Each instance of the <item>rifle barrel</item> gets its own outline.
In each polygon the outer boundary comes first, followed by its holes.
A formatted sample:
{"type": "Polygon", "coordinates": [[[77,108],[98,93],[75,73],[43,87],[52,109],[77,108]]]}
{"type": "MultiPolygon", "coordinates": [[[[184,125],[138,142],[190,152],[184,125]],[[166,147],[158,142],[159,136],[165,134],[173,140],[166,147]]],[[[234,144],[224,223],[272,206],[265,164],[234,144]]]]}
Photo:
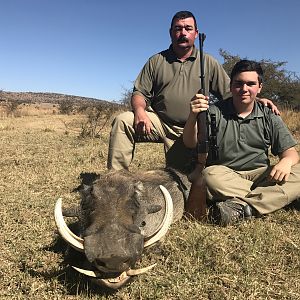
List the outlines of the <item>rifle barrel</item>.
{"type": "MultiPolygon", "coordinates": [[[[209,148],[208,141],[207,119],[207,113],[206,111],[204,112],[200,112],[197,117],[198,137],[198,153],[208,153],[208,146],[209,148]]],[[[205,81],[204,65],[203,48],[203,43],[206,37],[204,33],[199,33],[199,40],[200,62],[200,82],[201,84],[200,93],[204,95],[206,94],[205,81]]]]}

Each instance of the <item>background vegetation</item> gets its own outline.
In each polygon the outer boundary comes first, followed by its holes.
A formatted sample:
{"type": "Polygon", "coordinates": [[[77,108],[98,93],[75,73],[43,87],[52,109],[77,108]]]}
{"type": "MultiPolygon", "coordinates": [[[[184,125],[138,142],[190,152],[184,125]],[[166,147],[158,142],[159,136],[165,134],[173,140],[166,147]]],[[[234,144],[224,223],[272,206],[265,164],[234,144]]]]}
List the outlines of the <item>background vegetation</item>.
{"type": "MultiPolygon", "coordinates": [[[[163,241],[145,252],[139,265],[144,266],[157,262],[157,266],[148,274],[137,277],[120,291],[110,292],[94,285],[83,276],[77,273],[70,267],[67,245],[58,237],[54,221],[53,210],[57,198],[62,197],[66,205],[79,201],[79,195],[72,191],[80,184],[79,175],[83,172],[93,172],[100,173],[106,169],[107,146],[111,120],[123,107],[117,104],[91,99],[79,99],[74,96],[51,94],[18,93],[18,99],[15,94],[1,91],[0,96],[0,147],[1,151],[0,164],[1,175],[0,186],[0,299],[181,299],[221,299],[300,299],[300,204],[296,203],[290,207],[262,218],[226,228],[184,219],[174,224],[163,241]],[[27,102],[25,95],[32,98],[27,102]]],[[[164,167],[163,148],[161,144],[153,145],[139,144],[131,170],[164,167]]],[[[295,108],[284,106],[281,115],[299,142],[300,140],[300,112],[295,108]]],[[[131,92],[125,90],[122,102],[127,103],[131,92]]]]}
{"type": "MultiPolygon", "coordinates": [[[[285,67],[287,63],[282,61],[276,62],[267,59],[260,61],[264,72],[263,88],[262,92],[260,96],[266,98],[271,99],[277,103],[277,105],[281,107],[286,106],[291,107],[295,109],[300,109],[300,79],[298,75],[294,72],[288,71],[285,67]]],[[[229,75],[235,63],[241,59],[252,59],[250,58],[242,58],[238,55],[233,55],[222,49],[221,48],[219,52],[223,59],[224,60],[223,67],[229,75]]]]}

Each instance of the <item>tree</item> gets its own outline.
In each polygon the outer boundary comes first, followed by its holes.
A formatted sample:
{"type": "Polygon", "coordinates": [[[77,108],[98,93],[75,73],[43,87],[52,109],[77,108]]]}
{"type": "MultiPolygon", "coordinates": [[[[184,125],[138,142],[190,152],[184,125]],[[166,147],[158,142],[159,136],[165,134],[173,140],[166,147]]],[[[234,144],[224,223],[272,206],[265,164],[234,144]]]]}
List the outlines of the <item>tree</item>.
{"type": "MultiPolygon", "coordinates": [[[[288,62],[274,62],[270,60],[262,60],[258,62],[260,62],[263,68],[264,72],[264,79],[263,84],[264,86],[262,90],[261,97],[265,97],[271,99],[275,101],[280,105],[288,105],[294,107],[300,107],[300,79],[295,72],[288,71],[285,67],[288,62]]],[[[229,75],[235,63],[241,59],[239,55],[232,55],[226,51],[220,48],[219,53],[224,59],[223,67],[229,75]]]]}
{"type": "Polygon", "coordinates": [[[130,89],[126,89],[128,88],[123,87],[122,97],[120,101],[120,104],[124,105],[126,108],[131,109],[131,100],[132,92],[132,88],[130,89]]]}

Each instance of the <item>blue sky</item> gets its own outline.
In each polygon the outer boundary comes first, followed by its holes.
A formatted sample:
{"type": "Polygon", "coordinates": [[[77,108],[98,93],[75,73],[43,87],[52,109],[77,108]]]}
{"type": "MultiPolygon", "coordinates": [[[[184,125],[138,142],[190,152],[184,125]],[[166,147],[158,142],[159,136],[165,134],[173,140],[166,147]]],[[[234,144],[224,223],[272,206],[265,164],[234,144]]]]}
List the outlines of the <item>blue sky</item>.
{"type": "Polygon", "coordinates": [[[182,1],[172,0],[132,1],[118,0],[0,0],[0,90],[9,91],[54,92],[110,100],[120,100],[124,89],[129,89],[147,59],[152,55],[168,47],[170,43],[168,30],[172,16],[179,10],[191,10],[197,18],[199,30],[207,35],[203,49],[223,62],[218,53],[221,48],[232,54],[257,60],[268,59],[275,61],[288,61],[286,68],[300,76],[300,29],[299,22],[300,0],[264,0],[238,1],[212,0],[208,1],[198,0],[182,1]]]}

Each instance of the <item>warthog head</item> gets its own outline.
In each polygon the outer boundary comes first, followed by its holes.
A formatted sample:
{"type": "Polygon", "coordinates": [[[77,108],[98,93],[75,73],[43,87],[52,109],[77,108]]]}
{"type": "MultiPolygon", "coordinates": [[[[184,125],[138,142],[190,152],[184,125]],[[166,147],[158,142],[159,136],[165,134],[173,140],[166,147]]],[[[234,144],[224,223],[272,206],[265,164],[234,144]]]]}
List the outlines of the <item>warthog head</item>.
{"type": "MultiPolygon", "coordinates": [[[[81,190],[81,202],[78,215],[82,229],[80,237],[74,234],[65,223],[63,216],[61,198],[57,202],[55,208],[55,219],[58,230],[63,239],[75,249],[84,253],[91,266],[91,270],[84,270],[74,266],[77,271],[94,278],[97,283],[112,288],[118,288],[126,283],[131,276],[141,274],[151,269],[154,265],[140,269],[132,269],[137,261],[141,256],[144,248],[157,242],[165,235],[173,219],[173,202],[170,194],[166,188],[158,183],[164,183],[173,189],[174,181],[170,183],[170,178],[164,173],[160,174],[160,178],[150,172],[145,178],[130,173],[125,171],[109,172],[81,190]]],[[[183,194],[178,190],[180,195],[183,207],[183,194]]]]}

